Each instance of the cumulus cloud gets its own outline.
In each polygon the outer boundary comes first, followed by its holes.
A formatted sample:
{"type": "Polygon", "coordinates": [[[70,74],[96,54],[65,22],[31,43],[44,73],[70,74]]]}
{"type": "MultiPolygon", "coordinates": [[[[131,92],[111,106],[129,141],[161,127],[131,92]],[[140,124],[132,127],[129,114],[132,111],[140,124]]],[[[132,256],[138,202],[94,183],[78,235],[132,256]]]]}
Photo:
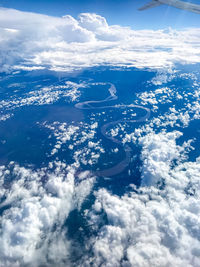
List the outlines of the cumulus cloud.
{"type": "Polygon", "coordinates": [[[200,57],[199,52],[199,43],[200,29],[190,29],[178,31],[172,29],[155,31],[151,30],[142,30],[136,31],[126,27],[122,27],[118,25],[108,25],[106,19],[96,14],[85,13],[81,15],[76,19],[69,15],[62,17],[52,17],[39,14],[23,12],[11,9],[0,8],[0,53],[1,71],[7,71],[13,69],[23,69],[45,68],[68,71],[76,69],[101,65],[129,66],[158,68],[170,66],[177,62],[183,62],[194,63],[199,62],[200,57]]]}
{"type": "Polygon", "coordinates": [[[0,266],[21,266],[27,264],[38,266],[43,265],[48,266],[53,265],[66,266],[66,263],[69,259],[70,242],[66,237],[67,228],[63,226],[71,210],[76,208],[80,209],[84,200],[90,192],[95,180],[87,173],[87,180],[80,180],[80,182],[75,181],[74,169],[64,163],[58,162],[50,163],[48,168],[39,169],[34,171],[29,168],[21,167],[13,162],[6,166],[0,166],[0,185],[1,191],[0,195],[1,201],[1,213],[3,211],[0,222],[0,266]],[[8,181],[11,177],[15,177],[14,181],[8,181]]]}
{"type": "Polygon", "coordinates": [[[159,134],[155,135],[154,133],[149,134],[144,137],[140,138],[140,143],[143,147],[142,156],[143,163],[142,174],[142,185],[156,185],[160,180],[165,178],[167,173],[169,173],[170,169],[172,160],[179,159],[180,157],[181,147],[177,146],[175,140],[182,135],[179,131],[165,134],[159,134]],[[162,153],[160,152],[162,148],[162,153]]]}
{"type": "MultiPolygon", "coordinates": [[[[80,95],[80,88],[84,88],[88,86],[84,83],[82,83],[78,84],[73,82],[67,81],[66,81],[59,85],[57,84],[46,87],[43,87],[39,89],[28,92],[25,93],[20,96],[13,95],[8,99],[4,99],[0,101],[0,108],[9,111],[23,106],[36,105],[47,105],[52,104],[56,102],[60,99],[63,98],[67,101],[72,102],[77,101],[80,95]]],[[[3,115],[0,119],[1,120],[7,120],[5,119],[10,116],[7,115],[3,115]]],[[[21,84],[15,84],[12,86],[17,87],[21,86],[19,87],[25,86],[21,84]]]]}
{"type": "Polygon", "coordinates": [[[104,28],[108,29],[108,25],[105,18],[104,18],[99,15],[92,13],[83,13],[79,15],[79,17],[80,23],[79,23],[82,27],[94,32],[95,32],[99,29],[104,28]]]}
{"type": "MultiPolygon", "coordinates": [[[[142,166],[142,187],[139,189],[134,188],[132,192],[121,197],[113,195],[103,188],[96,192],[96,200],[89,217],[93,225],[98,225],[103,222],[103,226],[99,228],[98,237],[94,238],[91,242],[95,259],[94,266],[148,266],[200,266],[200,241],[199,214],[200,210],[199,193],[199,181],[200,161],[199,157],[195,162],[182,161],[172,167],[172,161],[177,158],[184,146],[177,146],[176,139],[180,137],[180,132],[170,132],[172,133],[149,134],[141,140],[143,165],[142,166]]],[[[88,265],[90,261],[88,258],[88,265]]]]}

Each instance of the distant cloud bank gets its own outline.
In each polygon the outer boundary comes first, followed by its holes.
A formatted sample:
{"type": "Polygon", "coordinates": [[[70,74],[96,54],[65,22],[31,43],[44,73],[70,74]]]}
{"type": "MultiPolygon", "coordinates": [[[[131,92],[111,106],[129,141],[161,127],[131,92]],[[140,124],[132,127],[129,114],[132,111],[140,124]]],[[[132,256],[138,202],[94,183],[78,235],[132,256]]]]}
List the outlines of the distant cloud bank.
{"type": "Polygon", "coordinates": [[[12,9],[0,8],[0,71],[9,71],[15,69],[19,69],[30,70],[39,68],[47,68],[51,70],[71,71],[84,68],[103,65],[135,67],[160,68],[173,65],[175,63],[196,63],[200,61],[200,28],[178,31],[174,29],[156,30],[141,30],[135,31],[128,27],[122,27],[118,25],[108,25],[106,19],[96,14],[86,13],[80,14],[77,20],[69,15],[62,17],[54,17],[33,13],[23,12],[12,9]]]}

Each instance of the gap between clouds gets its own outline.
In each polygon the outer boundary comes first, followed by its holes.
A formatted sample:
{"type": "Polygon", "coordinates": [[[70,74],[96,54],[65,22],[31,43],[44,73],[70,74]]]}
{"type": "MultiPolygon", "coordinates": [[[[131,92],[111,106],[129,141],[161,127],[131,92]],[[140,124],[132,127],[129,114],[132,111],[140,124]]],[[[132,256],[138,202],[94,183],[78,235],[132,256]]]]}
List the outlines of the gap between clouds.
{"type": "Polygon", "coordinates": [[[11,9],[0,8],[0,55],[1,71],[7,71],[15,69],[21,69],[30,70],[40,68],[48,68],[52,70],[72,71],[73,70],[103,65],[134,67],[163,68],[161,67],[171,66],[175,63],[196,63],[200,61],[200,29],[187,29],[180,31],[171,29],[165,30],[139,30],[135,31],[128,27],[122,27],[118,25],[108,25],[106,19],[96,14],[86,13],[82,14],[76,19],[69,15],[62,17],[54,17],[33,13],[23,12],[11,9]]]}

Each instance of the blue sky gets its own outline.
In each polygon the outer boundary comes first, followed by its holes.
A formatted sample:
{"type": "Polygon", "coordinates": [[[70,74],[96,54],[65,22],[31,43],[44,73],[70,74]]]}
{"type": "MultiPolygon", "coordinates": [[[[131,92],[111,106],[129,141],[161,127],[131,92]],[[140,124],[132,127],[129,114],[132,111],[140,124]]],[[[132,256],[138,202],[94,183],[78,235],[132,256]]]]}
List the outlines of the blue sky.
{"type": "MultiPolygon", "coordinates": [[[[164,5],[147,11],[139,12],[137,9],[144,4],[148,2],[148,0],[56,0],[8,0],[2,0],[0,6],[5,7],[14,8],[19,10],[36,12],[56,16],[60,16],[64,15],[69,14],[76,17],[79,13],[84,12],[94,12],[103,16],[106,18],[109,24],[118,24],[124,26],[130,26],[134,29],[160,29],[170,27],[177,29],[188,27],[199,27],[200,23],[200,15],[195,14],[170,7],[164,5]]],[[[199,3],[199,0],[192,0],[193,3],[199,3]]]]}

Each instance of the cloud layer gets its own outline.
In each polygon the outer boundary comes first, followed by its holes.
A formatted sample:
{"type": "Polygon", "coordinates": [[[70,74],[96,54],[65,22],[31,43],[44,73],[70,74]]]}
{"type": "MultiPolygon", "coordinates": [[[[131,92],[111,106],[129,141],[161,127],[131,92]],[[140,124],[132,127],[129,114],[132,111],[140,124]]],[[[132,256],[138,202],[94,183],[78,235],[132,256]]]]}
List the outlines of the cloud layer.
{"type": "Polygon", "coordinates": [[[200,29],[188,29],[181,31],[171,30],[173,29],[155,31],[151,30],[145,30],[135,31],[127,27],[122,27],[118,25],[109,26],[104,18],[96,14],[85,13],[79,15],[78,20],[69,15],[59,18],[39,14],[22,12],[10,9],[0,8],[0,55],[1,71],[6,71],[13,69],[25,69],[29,70],[37,68],[47,68],[55,70],[60,70],[69,71],[82,68],[102,65],[146,67],[158,68],[163,67],[170,66],[177,62],[182,63],[186,62],[191,63],[199,62],[200,58],[200,45],[199,41],[200,35],[200,29]]]}
{"type": "Polygon", "coordinates": [[[0,166],[0,186],[1,190],[0,195],[1,202],[0,209],[4,211],[1,217],[0,224],[0,266],[21,266],[27,264],[38,266],[42,265],[49,266],[53,266],[57,265],[65,267],[69,259],[69,254],[70,242],[66,237],[67,227],[64,227],[64,223],[72,209],[80,209],[82,203],[90,192],[94,182],[94,179],[90,177],[88,172],[85,178],[79,181],[75,181],[74,173],[74,169],[64,163],[59,162],[50,163],[48,168],[39,169],[34,171],[30,168],[24,168],[12,162],[7,166],[0,166]],[[14,177],[14,181],[8,181],[14,177]]]}
{"type": "Polygon", "coordinates": [[[142,186],[138,191],[135,187],[132,192],[121,197],[113,195],[103,188],[96,192],[96,200],[93,206],[93,210],[90,214],[91,225],[100,225],[104,221],[104,225],[99,228],[98,237],[91,241],[95,260],[94,266],[139,266],[143,267],[156,266],[200,266],[200,241],[199,214],[200,210],[199,193],[199,173],[200,169],[199,158],[194,162],[180,162],[172,168],[173,161],[184,151],[184,146],[180,146],[176,145],[176,139],[180,137],[181,132],[174,132],[164,133],[157,134],[151,133],[140,139],[142,147],[142,158],[143,162],[142,171],[142,186]]]}

